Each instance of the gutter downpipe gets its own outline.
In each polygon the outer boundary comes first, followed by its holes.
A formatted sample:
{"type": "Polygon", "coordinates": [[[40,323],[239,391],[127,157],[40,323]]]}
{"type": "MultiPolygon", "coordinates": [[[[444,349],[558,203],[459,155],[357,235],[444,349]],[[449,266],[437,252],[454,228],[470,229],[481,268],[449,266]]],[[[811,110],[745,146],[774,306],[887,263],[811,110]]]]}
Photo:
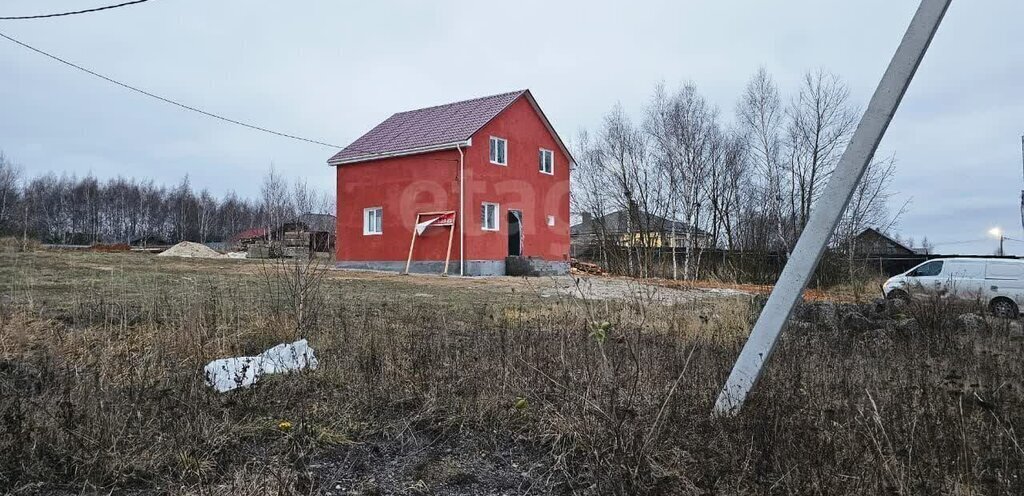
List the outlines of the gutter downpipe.
{"type": "Polygon", "coordinates": [[[459,208],[458,217],[460,234],[459,245],[460,252],[459,271],[459,276],[464,276],[465,263],[464,250],[464,206],[464,193],[465,189],[464,176],[464,154],[461,148],[461,144],[455,144],[460,156],[459,163],[459,208]]]}

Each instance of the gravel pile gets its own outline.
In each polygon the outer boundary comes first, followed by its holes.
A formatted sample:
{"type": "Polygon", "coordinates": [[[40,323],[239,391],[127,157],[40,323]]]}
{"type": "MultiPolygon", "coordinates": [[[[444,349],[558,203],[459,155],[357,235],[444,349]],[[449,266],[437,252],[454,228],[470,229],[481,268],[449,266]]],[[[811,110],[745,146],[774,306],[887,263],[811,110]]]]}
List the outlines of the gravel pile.
{"type": "Polygon", "coordinates": [[[220,258],[223,256],[220,253],[202,244],[192,242],[184,241],[158,254],[157,256],[165,256],[189,258],[220,258]]]}

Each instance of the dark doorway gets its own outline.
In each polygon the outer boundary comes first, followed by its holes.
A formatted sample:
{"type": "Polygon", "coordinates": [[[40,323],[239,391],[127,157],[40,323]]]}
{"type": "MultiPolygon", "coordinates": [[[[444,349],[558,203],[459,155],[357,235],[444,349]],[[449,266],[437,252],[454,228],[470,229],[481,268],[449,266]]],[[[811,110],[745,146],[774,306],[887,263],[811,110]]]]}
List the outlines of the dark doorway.
{"type": "Polygon", "coordinates": [[[522,254],[521,212],[514,210],[510,210],[507,215],[508,229],[508,256],[521,256],[522,254]]]}

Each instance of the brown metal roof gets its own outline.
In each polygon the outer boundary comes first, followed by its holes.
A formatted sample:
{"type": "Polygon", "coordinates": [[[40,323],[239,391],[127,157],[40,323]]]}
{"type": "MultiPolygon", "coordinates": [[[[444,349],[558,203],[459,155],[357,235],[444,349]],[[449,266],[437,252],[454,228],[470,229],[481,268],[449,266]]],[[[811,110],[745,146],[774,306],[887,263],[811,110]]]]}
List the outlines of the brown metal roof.
{"type": "Polygon", "coordinates": [[[522,95],[527,94],[527,89],[394,114],[329,159],[328,163],[334,165],[371,160],[397,154],[425,151],[451,144],[465,141],[522,95]]]}

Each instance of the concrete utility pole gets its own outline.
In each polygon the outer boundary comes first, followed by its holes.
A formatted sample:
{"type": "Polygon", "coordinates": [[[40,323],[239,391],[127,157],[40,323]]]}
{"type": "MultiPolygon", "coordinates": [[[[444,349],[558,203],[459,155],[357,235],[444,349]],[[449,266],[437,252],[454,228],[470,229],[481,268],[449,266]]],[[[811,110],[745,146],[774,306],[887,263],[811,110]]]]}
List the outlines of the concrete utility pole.
{"type": "Polygon", "coordinates": [[[788,261],[714,406],[713,415],[727,415],[737,412],[742,406],[751,389],[755,386],[784,326],[814,271],[855,189],[874,154],[942,19],[952,0],[922,0],[920,5],[864,113],[822,196],[815,204],[809,219],[788,261]]]}

